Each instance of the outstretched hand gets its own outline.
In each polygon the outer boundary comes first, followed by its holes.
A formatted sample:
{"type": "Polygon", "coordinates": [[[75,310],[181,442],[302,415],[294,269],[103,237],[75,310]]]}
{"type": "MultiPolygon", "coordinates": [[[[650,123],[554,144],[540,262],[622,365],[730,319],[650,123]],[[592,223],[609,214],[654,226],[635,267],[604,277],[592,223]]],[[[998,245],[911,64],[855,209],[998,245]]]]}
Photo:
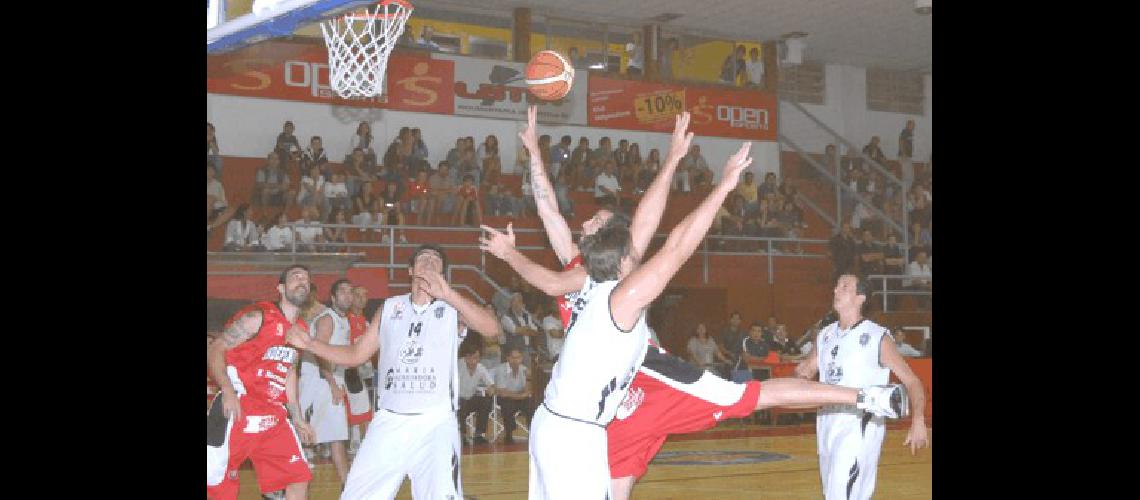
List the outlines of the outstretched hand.
{"type": "Polygon", "coordinates": [[[678,161],[688,153],[694,134],[691,132],[686,133],[691,117],[690,112],[686,111],[679,114],[675,117],[675,125],[671,140],[670,147],[667,158],[667,162],[672,161],[678,161]]]}
{"type": "Polygon", "coordinates": [[[539,149],[536,123],[537,115],[537,105],[530,105],[528,108],[528,127],[524,131],[519,133],[519,137],[523,144],[528,150],[533,155],[539,154],[539,149]]]}
{"type": "Polygon", "coordinates": [[[929,446],[926,428],[924,422],[919,421],[913,423],[903,444],[910,447],[913,456],[916,454],[918,448],[921,448],[929,446]]]}
{"type": "Polygon", "coordinates": [[[513,232],[513,223],[508,223],[507,230],[505,234],[489,226],[481,225],[481,228],[488,233],[487,237],[479,237],[480,249],[491,253],[496,257],[500,259],[505,260],[509,252],[515,248],[515,236],[513,232]]]}
{"type": "Polygon", "coordinates": [[[740,179],[742,172],[752,163],[753,159],[748,156],[752,143],[750,142],[745,142],[737,153],[728,159],[724,168],[722,178],[722,184],[731,189],[735,189],[740,179]]]}

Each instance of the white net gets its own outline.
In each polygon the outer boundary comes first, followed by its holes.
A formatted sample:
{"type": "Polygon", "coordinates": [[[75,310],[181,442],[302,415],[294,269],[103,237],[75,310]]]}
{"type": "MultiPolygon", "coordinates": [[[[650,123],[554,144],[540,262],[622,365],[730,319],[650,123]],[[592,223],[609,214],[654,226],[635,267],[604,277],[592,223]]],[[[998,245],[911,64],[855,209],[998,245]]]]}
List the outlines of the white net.
{"type": "Polygon", "coordinates": [[[368,13],[353,13],[324,22],[320,25],[327,45],[331,88],[341,97],[346,98],[379,96],[382,92],[388,58],[403,32],[405,24],[414,9],[410,4],[399,0],[385,0],[368,13]]]}

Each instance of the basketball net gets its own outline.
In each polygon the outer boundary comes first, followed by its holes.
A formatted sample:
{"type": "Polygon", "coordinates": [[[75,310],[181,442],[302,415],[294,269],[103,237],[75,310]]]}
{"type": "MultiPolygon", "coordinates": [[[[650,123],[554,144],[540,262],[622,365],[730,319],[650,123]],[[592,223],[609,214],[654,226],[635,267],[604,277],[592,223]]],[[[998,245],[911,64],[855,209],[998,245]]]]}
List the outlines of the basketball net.
{"type": "Polygon", "coordinates": [[[321,29],[327,46],[331,89],[343,98],[368,97],[379,96],[383,90],[384,76],[389,56],[402,35],[407,20],[414,9],[410,3],[402,0],[384,0],[375,6],[370,14],[366,8],[363,12],[355,12],[321,23],[321,29]]]}

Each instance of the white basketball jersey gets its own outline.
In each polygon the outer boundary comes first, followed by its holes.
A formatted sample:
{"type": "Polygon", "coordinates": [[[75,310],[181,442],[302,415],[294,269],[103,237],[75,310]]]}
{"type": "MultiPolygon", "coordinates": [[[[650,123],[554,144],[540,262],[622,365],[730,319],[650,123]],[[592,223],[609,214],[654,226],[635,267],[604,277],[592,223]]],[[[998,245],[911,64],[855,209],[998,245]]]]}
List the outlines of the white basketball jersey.
{"type": "MultiPolygon", "coordinates": [[[[324,317],[331,317],[333,321],[333,332],[329,340],[329,345],[340,346],[350,345],[350,324],[347,317],[336,313],[333,308],[328,307],[313,318],[311,322],[310,335],[315,338],[317,331],[316,324],[324,317]]],[[[300,373],[304,377],[320,376],[319,369],[315,355],[305,350],[302,355],[302,361],[300,373]]],[[[336,366],[334,370],[335,374],[343,377],[345,367],[336,366]]]]}
{"type": "Polygon", "coordinates": [[[545,404],[549,410],[557,415],[605,426],[613,419],[619,405],[628,391],[629,386],[646,353],[649,335],[644,310],[631,331],[621,332],[612,319],[609,303],[611,292],[620,282],[616,280],[599,283],[589,279],[574,299],[570,323],[560,356],[553,368],[551,379],[545,391],[545,404]]]}
{"type": "Polygon", "coordinates": [[[410,293],[387,299],[384,304],[379,331],[379,350],[377,407],[400,413],[418,413],[439,409],[458,409],[458,388],[457,353],[461,338],[458,326],[458,312],[444,301],[435,300],[418,314],[410,299],[410,293]]]}
{"type": "Polygon", "coordinates": [[[824,383],[856,388],[889,383],[890,370],[881,364],[880,356],[881,342],[884,335],[890,335],[887,329],[865,318],[846,331],[840,331],[838,321],[830,324],[819,331],[817,339],[817,357],[820,381],[824,383]]]}

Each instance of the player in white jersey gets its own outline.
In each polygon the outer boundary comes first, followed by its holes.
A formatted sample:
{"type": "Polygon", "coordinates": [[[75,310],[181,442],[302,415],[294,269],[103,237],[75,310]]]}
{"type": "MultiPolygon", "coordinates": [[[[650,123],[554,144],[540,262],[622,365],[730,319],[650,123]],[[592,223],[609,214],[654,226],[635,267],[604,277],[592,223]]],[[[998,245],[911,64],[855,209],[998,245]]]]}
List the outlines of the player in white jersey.
{"type": "MultiPolygon", "coordinates": [[[[347,414],[345,410],[345,367],[317,358],[310,353],[303,353],[300,374],[300,395],[301,409],[315,432],[315,443],[329,445],[330,457],[342,485],[346,482],[349,465],[346,447],[348,436],[347,414]]],[[[353,302],[353,288],[348,280],[342,279],[334,283],[330,292],[330,307],[324,309],[313,318],[311,332],[314,338],[331,345],[346,346],[350,344],[348,312],[353,302]]]]}
{"type": "Polygon", "coordinates": [[[355,366],[363,363],[379,350],[377,411],[350,469],[341,499],[365,500],[394,498],[405,476],[411,476],[413,497],[419,499],[462,498],[459,463],[460,443],[455,411],[458,406],[458,347],[461,340],[458,325],[460,316],[470,328],[489,338],[500,335],[499,322],[494,315],[452,289],[441,274],[446,268],[446,257],[442,249],[434,245],[420,245],[413,254],[410,264],[412,293],[389,298],[374,316],[362,338],[350,346],[332,346],[304,335],[289,335],[289,343],[340,365],[355,366]]]}
{"type": "MultiPolygon", "coordinates": [[[[912,454],[929,443],[924,418],[925,396],[921,382],[898,353],[888,329],[862,317],[868,294],[866,282],[854,275],[841,275],[834,290],[833,306],[839,317],[838,321],[829,324],[819,331],[813,348],[806,359],[797,366],[796,376],[809,379],[819,372],[820,382],[850,387],[886,384],[892,371],[905,386],[909,395],[912,421],[904,446],[910,446],[912,454]]],[[[817,415],[817,441],[823,490],[826,500],[870,499],[874,490],[878,460],[885,431],[884,419],[849,405],[836,405],[822,408],[817,415]]]]}

